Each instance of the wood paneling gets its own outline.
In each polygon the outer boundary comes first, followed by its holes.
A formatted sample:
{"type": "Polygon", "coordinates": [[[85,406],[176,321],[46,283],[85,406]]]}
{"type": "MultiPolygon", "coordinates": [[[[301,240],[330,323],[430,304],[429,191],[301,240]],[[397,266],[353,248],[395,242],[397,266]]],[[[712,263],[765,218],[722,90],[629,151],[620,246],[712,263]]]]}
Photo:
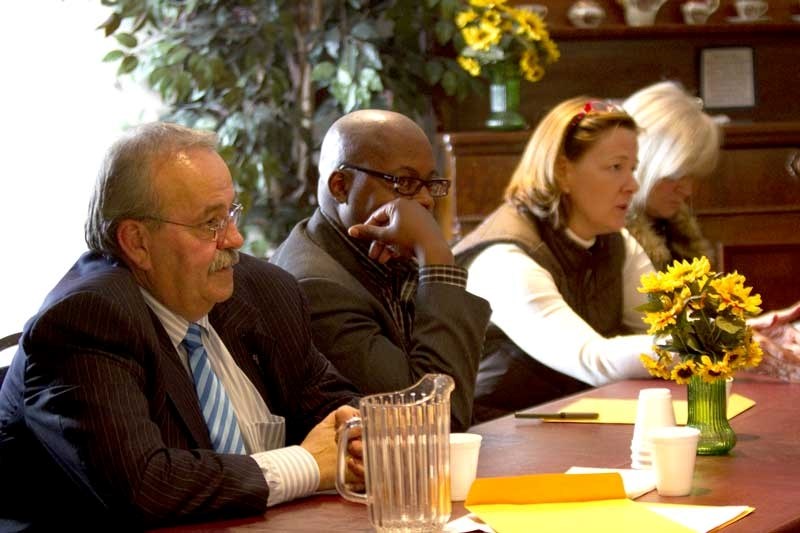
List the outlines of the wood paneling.
{"type": "Polygon", "coordinates": [[[472,229],[501,202],[506,185],[530,136],[529,130],[515,132],[467,132],[439,135],[436,142],[439,159],[439,165],[443,172],[443,176],[453,180],[451,192],[444,200],[437,203],[437,216],[448,239],[452,241],[457,240],[472,229]]]}
{"type": "Polygon", "coordinates": [[[794,244],[771,244],[763,243],[751,245],[728,244],[721,246],[721,253],[719,258],[726,271],[737,271],[748,279],[748,284],[752,281],[754,288],[753,292],[761,295],[765,307],[769,309],[778,309],[786,307],[797,302],[799,297],[797,289],[798,260],[800,260],[800,243],[794,244]]]}

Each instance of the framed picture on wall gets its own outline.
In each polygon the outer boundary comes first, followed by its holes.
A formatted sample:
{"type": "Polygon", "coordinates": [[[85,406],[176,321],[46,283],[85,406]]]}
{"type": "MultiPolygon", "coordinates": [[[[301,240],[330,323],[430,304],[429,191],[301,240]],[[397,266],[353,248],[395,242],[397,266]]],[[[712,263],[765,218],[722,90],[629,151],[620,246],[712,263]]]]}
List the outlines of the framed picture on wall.
{"type": "Polygon", "coordinates": [[[756,101],[754,54],[752,47],[714,47],[703,49],[700,54],[700,84],[701,94],[705,107],[714,109],[755,107],[756,101]]]}

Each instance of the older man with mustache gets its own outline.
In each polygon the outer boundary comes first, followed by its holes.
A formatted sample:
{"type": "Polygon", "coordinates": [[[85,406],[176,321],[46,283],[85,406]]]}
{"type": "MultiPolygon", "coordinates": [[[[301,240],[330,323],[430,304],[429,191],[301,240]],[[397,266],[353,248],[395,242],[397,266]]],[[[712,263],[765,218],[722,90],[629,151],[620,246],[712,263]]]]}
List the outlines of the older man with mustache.
{"type": "MultiPolygon", "coordinates": [[[[354,415],[355,390],[313,346],[304,298],[292,276],[274,266],[236,251],[244,241],[236,226],[240,212],[228,167],[216,151],[215,135],[162,122],[137,127],[109,149],[92,198],[85,232],[89,249],[50,293],[39,312],[26,324],[19,351],[0,390],[0,530],[32,527],[39,529],[138,529],[171,523],[264,513],[268,506],[334,486],[336,427],[354,415]]],[[[350,471],[357,477],[363,475],[360,440],[350,445],[350,471]]]]}

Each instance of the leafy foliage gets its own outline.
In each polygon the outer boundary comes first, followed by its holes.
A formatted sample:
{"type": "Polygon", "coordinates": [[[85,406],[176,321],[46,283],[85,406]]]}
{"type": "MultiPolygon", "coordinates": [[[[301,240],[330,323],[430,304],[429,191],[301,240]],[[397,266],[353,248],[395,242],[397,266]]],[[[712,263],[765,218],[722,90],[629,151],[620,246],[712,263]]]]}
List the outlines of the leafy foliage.
{"type": "Polygon", "coordinates": [[[113,11],[99,27],[115,38],[117,46],[103,60],[119,62],[118,75],[131,75],[157,91],[169,108],[163,119],[218,132],[222,154],[231,169],[241,202],[245,205],[247,249],[261,255],[281,241],[296,222],[311,212],[315,204],[316,169],[315,156],[322,136],[332,122],[342,114],[359,108],[374,107],[394,109],[423,121],[433,121],[435,97],[463,97],[475,86],[455,61],[451,41],[456,29],[452,21],[459,0],[238,0],[100,0],[113,11]]]}

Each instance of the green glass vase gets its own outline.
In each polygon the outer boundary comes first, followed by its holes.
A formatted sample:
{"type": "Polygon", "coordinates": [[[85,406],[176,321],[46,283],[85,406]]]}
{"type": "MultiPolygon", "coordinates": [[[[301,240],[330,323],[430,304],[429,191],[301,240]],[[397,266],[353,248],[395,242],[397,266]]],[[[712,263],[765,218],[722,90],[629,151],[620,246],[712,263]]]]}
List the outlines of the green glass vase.
{"type": "Polygon", "coordinates": [[[486,123],[487,128],[495,130],[518,130],[527,128],[527,124],[523,116],[519,113],[520,97],[520,86],[521,80],[519,74],[510,74],[499,70],[491,75],[489,93],[490,99],[490,113],[486,123]]]}
{"type": "Polygon", "coordinates": [[[699,429],[700,433],[697,451],[697,455],[723,455],[729,452],[736,444],[736,435],[729,423],[727,416],[727,406],[726,383],[724,379],[719,379],[711,383],[704,382],[699,376],[692,376],[688,385],[687,395],[688,411],[687,425],[699,429]]]}

